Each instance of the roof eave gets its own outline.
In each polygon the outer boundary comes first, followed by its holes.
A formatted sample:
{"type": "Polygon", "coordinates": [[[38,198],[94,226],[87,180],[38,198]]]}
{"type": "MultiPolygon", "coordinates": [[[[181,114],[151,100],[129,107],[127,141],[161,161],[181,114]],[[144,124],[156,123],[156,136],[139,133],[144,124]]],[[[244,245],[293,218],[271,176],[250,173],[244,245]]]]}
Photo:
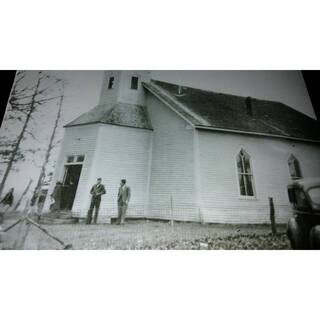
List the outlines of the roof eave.
{"type": "Polygon", "coordinates": [[[96,124],[100,124],[103,122],[97,121],[93,121],[91,122],[81,123],[75,124],[69,123],[63,126],[63,128],[73,127],[80,126],[89,125],[96,124]]]}
{"type": "Polygon", "coordinates": [[[147,130],[151,131],[155,131],[154,130],[153,128],[141,127],[126,125],[123,124],[109,123],[99,121],[95,121],[97,122],[94,122],[79,124],[70,125],[68,124],[62,127],[67,128],[81,126],[96,124],[107,125],[111,125],[125,127],[139,129],[147,130]]]}
{"type": "Polygon", "coordinates": [[[167,106],[180,117],[182,118],[189,124],[193,127],[195,127],[195,125],[192,121],[176,110],[167,99],[165,99],[162,95],[157,92],[148,84],[143,82],[142,84],[144,88],[148,90],[150,92],[162,102],[167,106]]]}
{"type": "Polygon", "coordinates": [[[291,140],[298,141],[309,142],[316,143],[320,143],[320,140],[316,140],[312,139],[295,137],[290,136],[278,135],[270,134],[266,133],[262,133],[246,131],[238,130],[234,129],[230,129],[214,127],[198,125],[194,125],[196,129],[212,131],[216,131],[233,133],[250,135],[266,137],[278,138],[291,140]]]}

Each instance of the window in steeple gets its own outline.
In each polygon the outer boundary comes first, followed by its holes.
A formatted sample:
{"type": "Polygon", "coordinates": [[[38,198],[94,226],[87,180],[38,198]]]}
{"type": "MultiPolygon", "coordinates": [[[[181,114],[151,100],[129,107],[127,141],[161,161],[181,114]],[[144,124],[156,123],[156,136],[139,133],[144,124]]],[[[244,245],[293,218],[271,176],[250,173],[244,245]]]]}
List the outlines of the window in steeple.
{"type": "Polygon", "coordinates": [[[137,76],[133,76],[132,78],[131,76],[131,89],[133,90],[137,90],[138,88],[138,82],[139,78],[137,76]]]}
{"type": "Polygon", "coordinates": [[[112,77],[109,77],[108,88],[109,89],[113,89],[114,85],[114,76],[110,76],[112,77]]]}

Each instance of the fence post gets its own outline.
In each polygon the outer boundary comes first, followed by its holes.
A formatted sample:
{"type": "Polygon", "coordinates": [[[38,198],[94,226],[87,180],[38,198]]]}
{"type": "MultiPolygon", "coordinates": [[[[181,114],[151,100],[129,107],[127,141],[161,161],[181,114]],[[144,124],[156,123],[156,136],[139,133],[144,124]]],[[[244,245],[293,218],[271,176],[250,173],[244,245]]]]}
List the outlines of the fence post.
{"type": "Polygon", "coordinates": [[[198,208],[199,216],[200,224],[204,224],[204,218],[200,207],[198,208]]]}
{"type": "Polygon", "coordinates": [[[272,234],[275,235],[277,234],[276,226],[275,215],[275,211],[274,207],[273,198],[271,197],[269,197],[270,216],[271,226],[272,234]]]}
{"type": "Polygon", "coordinates": [[[171,195],[170,199],[171,207],[171,221],[170,221],[172,228],[174,223],[173,216],[173,198],[171,195]]]}

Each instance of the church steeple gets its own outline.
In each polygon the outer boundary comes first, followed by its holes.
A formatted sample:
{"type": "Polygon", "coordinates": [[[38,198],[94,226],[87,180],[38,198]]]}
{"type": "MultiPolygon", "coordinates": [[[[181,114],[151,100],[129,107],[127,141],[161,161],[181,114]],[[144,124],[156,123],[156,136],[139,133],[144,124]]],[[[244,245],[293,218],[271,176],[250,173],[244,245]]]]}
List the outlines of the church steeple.
{"type": "Polygon", "coordinates": [[[133,71],[127,70],[125,71],[105,71],[100,94],[99,104],[89,111],[81,115],[64,127],[68,127],[96,123],[112,124],[147,129],[152,129],[145,103],[145,90],[141,83],[150,81],[149,72],[147,71],[133,71]]]}
{"type": "Polygon", "coordinates": [[[99,101],[99,105],[103,105],[113,103],[122,103],[138,105],[144,105],[144,98],[145,94],[144,90],[142,86],[142,82],[146,82],[150,81],[150,71],[140,71],[127,70],[123,71],[105,71],[99,101]]]}

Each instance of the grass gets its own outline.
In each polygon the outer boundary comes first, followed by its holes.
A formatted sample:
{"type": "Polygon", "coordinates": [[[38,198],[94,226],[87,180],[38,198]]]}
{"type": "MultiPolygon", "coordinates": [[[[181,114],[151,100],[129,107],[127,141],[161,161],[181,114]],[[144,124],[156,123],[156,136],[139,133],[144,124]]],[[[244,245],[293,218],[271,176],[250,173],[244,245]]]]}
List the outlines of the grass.
{"type": "MultiPolygon", "coordinates": [[[[51,234],[59,238],[66,244],[71,244],[73,249],[120,249],[124,250],[129,249],[138,249],[142,250],[149,249],[175,249],[179,250],[190,249],[223,249],[227,250],[234,249],[290,249],[288,240],[284,233],[283,226],[279,227],[279,236],[273,236],[270,232],[270,226],[266,225],[235,225],[207,224],[203,225],[196,223],[176,223],[172,226],[166,222],[144,221],[131,221],[124,225],[112,225],[108,224],[88,225],[79,224],[67,225],[43,225],[51,234]]],[[[36,228],[31,226],[23,249],[62,249],[62,245],[52,239],[36,228]]],[[[13,243],[19,234],[23,233],[23,228],[18,226],[7,232],[6,239],[5,248],[9,249],[13,247],[13,243]]],[[[9,224],[14,221],[5,221],[4,226],[9,224]]]]}

